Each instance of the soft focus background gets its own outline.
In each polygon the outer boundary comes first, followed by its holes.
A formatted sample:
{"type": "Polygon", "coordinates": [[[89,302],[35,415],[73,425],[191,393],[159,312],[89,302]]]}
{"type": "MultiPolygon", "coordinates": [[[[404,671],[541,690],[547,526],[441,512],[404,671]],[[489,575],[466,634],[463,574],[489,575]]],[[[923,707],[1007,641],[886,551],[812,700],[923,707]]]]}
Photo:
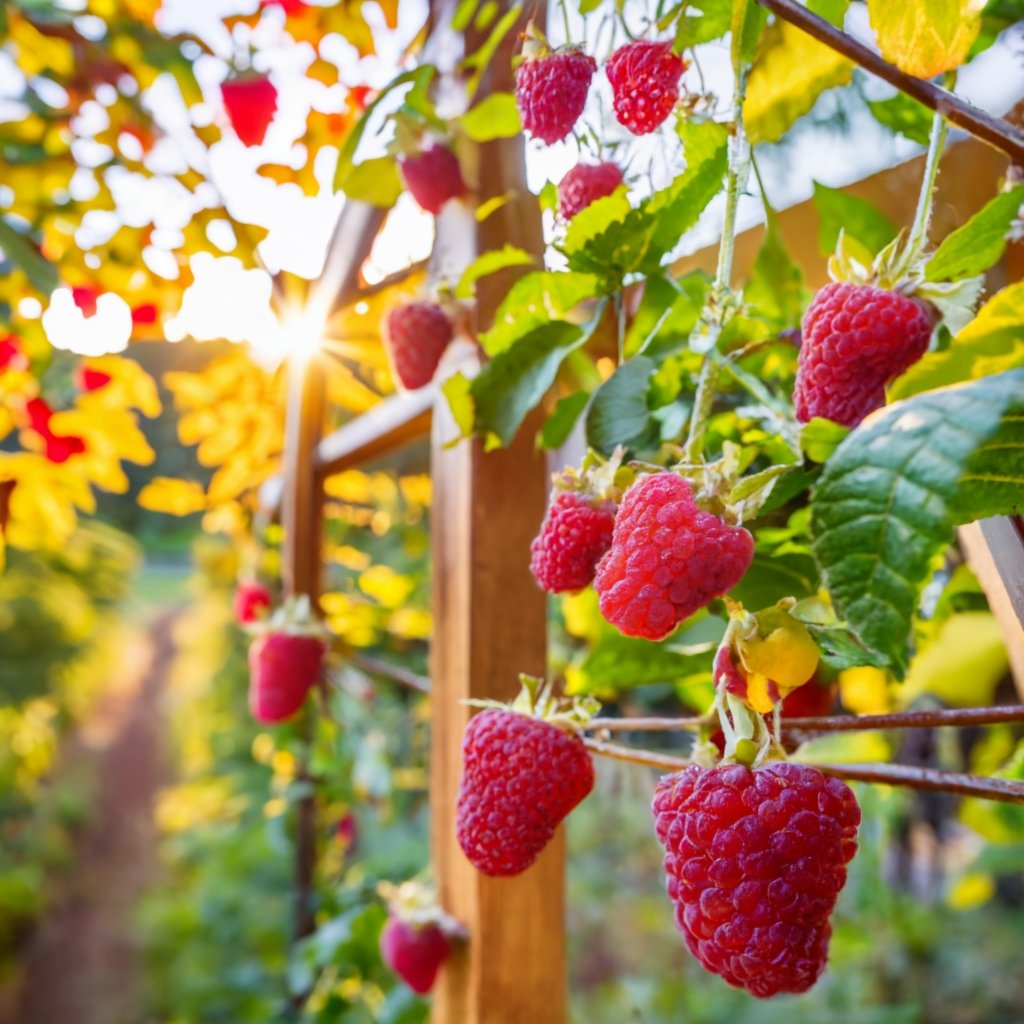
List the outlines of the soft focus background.
{"type": "MultiPolygon", "coordinates": [[[[246,711],[248,637],[234,624],[230,598],[240,574],[279,578],[277,528],[258,552],[247,542],[252,490],[275,467],[281,444],[282,382],[275,372],[295,337],[270,314],[270,270],[315,278],[343,198],[332,189],[337,152],[325,127],[357,87],[381,88],[402,65],[426,13],[421,0],[355,4],[363,27],[312,43],[288,32],[287,5],[205,0],[137,2],[156,34],[188,33],[195,92],[186,96],[171,69],[136,84],[93,82],[72,123],[74,174],[55,182],[15,160],[38,121],[71,100],[45,73],[27,91],[24,63],[0,50],[0,209],[15,216],[25,195],[72,197],[81,215],[47,239],[69,268],[48,307],[20,293],[19,273],[5,263],[2,302],[16,313],[32,359],[42,350],[55,394],[68,397],[76,356],[108,357],[138,338],[139,309],[170,292],[178,299],[149,335],[174,344],[134,344],[114,376],[146,416],[114,461],[125,474],[94,512],[66,518],[57,489],[41,482],[38,521],[14,526],[52,530],[51,542],[9,550],[0,583],[0,1021],[4,1024],[260,1024],[277,1019],[412,1024],[429,1010],[381,966],[377,940],[386,915],[377,884],[412,877],[427,867],[427,699],[373,670],[376,658],[415,678],[427,675],[430,483],[426,450],[412,448],[393,464],[346,472],[328,482],[325,612],[332,629],[364,657],[335,668],[310,767],[320,780],[324,859],[318,885],[323,924],[289,962],[292,851],[288,811],[310,785],[296,776],[301,744],[296,728],[260,729],[246,711]],[[246,60],[277,83],[281,107],[263,146],[247,148],[225,130],[218,90],[229,60],[246,60]],[[133,148],[121,107],[140,103],[157,141],[133,148]],[[72,289],[96,286],[103,294],[87,321],[72,289]],[[302,1017],[288,1008],[292,991],[315,990],[302,1017]],[[90,281],[107,265],[119,268],[116,287],[90,281]],[[142,366],[160,385],[151,391],[129,368],[142,366]],[[327,135],[314,155],[313,128],[327,135]]],[[[759,1004],[702,972],[687,954],[673,926],[647,807],[654,775],[643,768],[601,763],[597,793],[570,820],[569,878],[573,1020],[589,1024],[1023,1024],[1024,809],[861,786],[867,825],[836,919],[830,974],[809,996],[759,1004]]],[[[781,209],[859,179],[921,153],[920,121],[894,133],[872,108],[893,92],[857,72],[850,85],[825,91],[785,140],[757,150],[768,196],[781,209]]],[[[850,711],[1016,700],[1000,633],[968,568],[954,565],[909,686],[897,691],[877,669],[844,673],[839,696],[850,711]]],[[[591,594],[553,608],[555,665],[577,692],[594,692],[633,714],[705,706],[710,673],[683,660],[641,674],[635,650],[601,622],[591,594]],[[622,694],[606,673],[633,668],[643,685],[622,694]]],[[[1020,732],[1008,726],[976,731],[856,736],[834,754],[866,760],[898,752],[904,761],[990,772],[1012,760],[1020,732]]],[[[1024,40],[1011,28],[961,72],[959,92],[1000,115],[1024,94],[1024,40]]],[[[376,327],[380,310],[367,307],[346,351],[357,362],[330,382],[340,419],[360,411],[391,389],[376,327]]],[[[372,282],[426,257],[433,221],[402,196],[366,270],[372,282]]],[[[653,144],[617,139],[639,195],[665,181],[665,155],[653,144]]],[[[574,140],[527,154],[531,188],[558,180],[579,155],[574,140]]],[[[727,47],[710,43],[686,81],[727,94],[727,47]]],[[[715,242],[722,212],[716,202],[678,247],[680,257],[715,242]]],[[[0,39],[52,63],[13,6],[0,39]]],[[[704,656],[724,624],[709,615],[678,641],[704,656]]],[[[100,412],[80,429],[110,442],[123,425],[100,412]]],[[[90,30],[93,7],[69,0],[52,8],[90,30]]],[[[593,125],[610,120],[603,80],[586,115],[593,125]]],[[[869,38],[865,10],[853,4],[846,29],[869,38]]],[[[743,199],[742,226],[764,218],[760,200],[743,199]]],[[[365,154],[381,153],[387,136],[367,135],[365,154]]],[[[578,40],[588,29],[572,10],[568,29],[578,40]]],[[[990,5],[1009,24],[1016,6],[990,5]]],[[[551,19],[554,43],[566,34],[559,17],[551,19]]],[[[96,464],[97,487],[115,471],[96,464]]],[[[1007,771],[1024,777],[1022,753],[1007,771]]]]}

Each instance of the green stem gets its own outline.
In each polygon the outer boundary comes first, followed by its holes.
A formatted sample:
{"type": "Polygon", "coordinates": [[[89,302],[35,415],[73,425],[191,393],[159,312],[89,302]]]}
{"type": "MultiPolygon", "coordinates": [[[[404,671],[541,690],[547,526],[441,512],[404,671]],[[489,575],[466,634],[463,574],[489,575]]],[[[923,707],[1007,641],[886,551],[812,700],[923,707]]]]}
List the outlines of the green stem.
{"type": "MultiPolygon", "coordinates": [[[[927,242],[933,207],[935,187],[940,160],[948,133],[948,123],[941,112],[936,111],[932,123],[924,173],[915,216],[908,240],[906,254],[902,263],[904,271],[909,270],[918,259],[927,242]]],[[[949,89],[955,84],[955,73],[951,73],[947,82],[949,89]]]]}
{"type": "Polygon", "coordinates": [[[704,436],[712,408],[719,374],[719,365],[713,350],[717,345],[719,334],[731,315],[731,302],[726,310],[722,305],[728,301],[735,247],[736,221],[740,195],[745,184],[750,165],[750,152],[743,125],[742,110],[746,92],[748,70],[740,67],[736,73],[733,108],[732,136],[730,140],[725,212],[717,265],[709,306],[704,313],[704,327],[713,335],[711,350],[704,353],[683,458],[686,463],[694,464],[702,459],[704,436]]]}
{"type": "Polygon", "coordinates": [[[568,45],[572,43],[572,34],[568,11],[567,0],[559,0],[559,5],[561,9],[565,34],[565,44],[568,45]]]}
{"type": "Polygon", "coordinates": [[[622,365],[625,360],[626,310],[625,312],[624,292],[621,290],[615,293],[613,300],[616,317],[616,326],[617,348],[618,365],[622,365]]]}

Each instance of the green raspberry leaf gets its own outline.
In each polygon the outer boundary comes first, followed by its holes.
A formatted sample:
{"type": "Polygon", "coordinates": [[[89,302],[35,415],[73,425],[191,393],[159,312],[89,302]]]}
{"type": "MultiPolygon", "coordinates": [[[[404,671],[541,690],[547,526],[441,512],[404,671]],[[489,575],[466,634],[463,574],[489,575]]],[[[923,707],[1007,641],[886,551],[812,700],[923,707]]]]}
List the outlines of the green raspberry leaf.
{"type": "Polygon", "coordinates": [[[561,321],[550,321],[534,328],[484,366],[479,375],[473,380],[470,390],[475,410],[474,432],[486,437],[495,436],[503,446],[511,443],[524,418],[541,400],[554,381],[563,360],[587,341],[599,323],[604,310],[603,303],[590,322],[582,326],[561,321]]]}
{"type": "Polygon", "coordinates": [[[657,367],[654,361],[641,355],[620,365],[616,370],[596,391],[586,417],[587,444],[603,455],[610,456],[617,446],[621,444],[634,451],[658,445],[659,433],[658,425],[652,418],[647,399],[651,378],[657,367]]]}
{"type": "Polygon", "coordinates": [[[522,131],[520,117],[514,94],[508,92],[500,92],[491,94],[456,120],[466,134],[476,142],[486,142],[494,139],[514,137],[522,131]]]}
{"type": "Polygon", "coordinates": [[[880,124],[920,145],[928,145],[933,117],[932,112],[922,104],[905,94],[898,93],[890,99],[879,101],[869,101],[868,105],[875,118],[880,124]]]}
{"type": "Polygon", "coordinates": [[[953,539],[955,526],[983,516],[1013,513],[1019,509],[1024,486],[1024,371],[1016,370],[960,386],[922,394],[891,406],[868,419],[841,444],[827,464],[812,498],[811,531],[813,549],[837,612],[862,644],[901,677],[906,671],[914,616],[922,591],[934,572],[935,561],[953,539]]]}
{"type": "Polygon", "coordinates": [[[504,351],[536,328],[567,315],[581,302],[598,294],[601,286],[593,275],[548,271],[537,271],[521,277],[514,283],[495,314],[493,326],[478,338],[487,355],[494,356],[504,351]]]}
{"type": "Polygon", "coordinates": [[[522,249],[507,244],[502,248],[485,252],[470,264],[463,273],[455,289],[455,298],[468,299],[474,297],[476,282],[481,278],[508,267],[532,265],[536,260],[533,256],[522,249]]]}
{"type": "Polygon", "coordinates": [[[835,249],[841,231],[863,245],[873,255],[881,250],[897,236],[897,229],[889,219],[870,203],[863,199],[815,182],[814,187],[814,200],[820,220],[819,235],[819,248],[823,255],[830,255],[835,249]]]}
{"type": "Polygon", "coordinates": [[[931,258],[926,269],[926,280],[931,281],[957,280],[974,276],[985,272],[1001,258],[1007,243],[1007,234],[1024,200],[1024,184],[993,199],[963,225],[947,236],[931,258]]]}
{"type": "Polygon", "coordinates": [[[586,391],[578,391],[560,399],[545,422],[538,439],[540,447],[549,451],[561,447],[568,439],[590,399],[590,393],[586,391]]]}
{"type": "Polygon", "coordinates": [[[622,191],[596,201],[573,218],[567,230],[562,248],[571,270],[600,277],[606,294],[618,289],[626,276],[635,273],[656,273],[663,259],[676,245],[683,234],[692,227],[719,190],[726,171],[728,134],[724,126],[716,123],[681,122],[678,130],[683,141],[687,164],[686,169],[667,187],[655,193],[633,209],[622,191]]]}

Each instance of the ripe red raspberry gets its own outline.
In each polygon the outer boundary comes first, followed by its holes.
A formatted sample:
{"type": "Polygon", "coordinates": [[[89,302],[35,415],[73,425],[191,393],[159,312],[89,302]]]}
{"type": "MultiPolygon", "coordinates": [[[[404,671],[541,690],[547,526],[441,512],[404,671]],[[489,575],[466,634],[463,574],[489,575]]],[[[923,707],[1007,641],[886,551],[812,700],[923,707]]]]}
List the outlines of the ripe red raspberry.
{"type": "Polygon", "coordinates": [[[611,548],[598,564],[595,581],[603,616],[625,635],[658,640],[668,635],[679,623],[737,584],[751,563],[754,549],[753,539],[746,529],[727,525],[720,518],[697,508],[689,483],[672,473],[665,472],[643,477],[628,490],[617,513],[611,548]]]}
{"type": "Polygon", "coordinates": [[[263,142],[277,107],[277,90],[265,75],[248,75],[225,81],[220,86],[222,98],[229,120],[238,138],[248,147],[259,145],[263,142]]]}
{"type": "Polygon", "coordinates": [[[804,423],[817,416],[854,428],[864,417],[885,404],[885,385],[916,362],[927,350],[934,323],[928,308],[918,300],[867,285],[831,283],[820,289],[804,316],[794,399],[797,420],[804,423]]]}
{"type": "Polygon", "coordinates": [[[249,651],[250,686],[249,693],[250,710],[257,720],[264,723],[279,722],[293,715],[302,705],[309,691],[317,683],[326,651],[326,643],[320,637],[280,632],[270,632],[254,640],[249,651]]]}
{"type": "Polygon", "coordinates": [[[634,134],[641,135],[651,133],[669,117],[679,98],[679,81],[686,65],[680,56],[672,52],[672,44],[667,41],[635,41],[623,45],[612,54],[606,65],[606,72],[613,91],[613,106],[617,119],[634,134]]]}
{"type": "Polygon", "coordinates": [[[596,200],[611,195],[623,182],[622,170],[613,162],[603,162],[595,165],[579,163],[562,178],[558,186],[559,212],[566,221],[570,220],[596,200]]]}
{"type": "Polygon", "coordinates": [[[427,302],[414,302],[391,309],[386,321],[384,336],[396,380],[403,387],[412,391],[424,386],[432,380],[444,351],[452,340],[454,331],[451,319],[439,305],[427,302]]]}
{"type": "Polygon", "coordinates": [[[664,848],[668,895],[676,907],[676,922],[690,951],[706,969],[762,999],[783,992],[799,993],[811,988],[825,967],[831,930],[829,919],[846,878],[846,865],[856,853],[856,835],[861,816],[854,794],[841,780],[829,778],[813,767],[782,762],[754,769],[726,763],[706,770],[694,766],[660,780],[652,803],[657,835],[664,848]]]}
{"type": "Polygon", "coordinates": [[[541,588],[550,593],[578,590],[592,583],[597,563],[610,546],[615,519],[615,505],[609,501],[594,501],[577,492],[560,492],[549,507],[539,534],[531,546],[531,571],[541,588]]]}
{"type": "Polygon", "coordinates": [[[595,59],[579,50],[569,50],[533,59],[527,58],[515,69],[515,91],[524,131],[548,145],[566,138],[583,112],[592,78],[597,68],[595,59]]]}
{"type": "Polygon", "coordinates": [[[463,196],[467,191],[461,173],[459,162],[452,150],[443,145],[432,143],[419,153],[401,158],[398,162],[402,177],[409,192],[420,207],[427,212],[436,215],[449,200],[463,196]]]}
{"type": "Polygon", "coordinates": [[[253,623],[264,616],[271,606],[272,602],[272,596],[268,588],[258,582],[243,582],[238,584],[234,594],[233,605],[236,621],[241,624],[253,623]]]}
{"type": "Polygon", "coordinates": [[[512,876],[527,870],[548,843],[561,822],[590,792],[595,781],[592,760],[580,737],[546,721],[510,710],[489,709],[474,717],[468,725],[463,742],[463,771],[457,803],[457,838],[468,859],[482,873],[493,876],[512,876]]]}
{"type": "Polygon", "coordinates": [[[450,947],[448,938],[436,923],[418,924],[406,921],[392,911],[381,934],[380,943],[381,952],[384,963],[400,977],[417,994],[427,994],[433,986],[438,972],[448,956],[450,947]]]}

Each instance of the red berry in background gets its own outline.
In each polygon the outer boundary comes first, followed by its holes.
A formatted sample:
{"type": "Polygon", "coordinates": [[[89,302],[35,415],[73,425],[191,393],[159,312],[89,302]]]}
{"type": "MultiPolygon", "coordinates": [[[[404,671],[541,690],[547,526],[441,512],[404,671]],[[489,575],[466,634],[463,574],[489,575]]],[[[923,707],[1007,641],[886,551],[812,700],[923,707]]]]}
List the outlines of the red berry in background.
{"type": "Polygon", "coordinates": [[[28,417],[30,429],[45,437],[50,434],[49,424],[53,414],[51,407],[43,398],[35,397],[27,401],[25,405],[25,411],[28,417]]]}
{"type": "Polygon", "coordinates": [[[355,814],[349,811],[338,820],[334,833],[337,841],[343,845],[347,851],[353,850],[358,840],[358,822],[355,814]]]}
{"type": "Polygon", "coordinates": [[[610,546],[615,519],[615,504],[610,501],[596,501],[580,493],[563,491],[557,494],[548,509],[539,534],[531,546],[531,571],[540,586],[550,594],[578,590],[592,583],[597,563],[610,546]]]}
{"type": "Polygon", "coordinates": [[[673,631],[679,623],[736,585],[749,567],[754,551],[754,540],[745,528],[730,526],[716,516],[698,509],[689,484],[673,473],[665,472],[643,477],[627,491],[616,517],[611,548],[598,564],[595,579],[602,615],[625,635],[659,641],[673,631]]]}
{"type": "Polygon", "coordinates": [[[623,45],[614,52],[606,64],[606,72],[613,91],[613,107],[617,120],[636,135],[648,134],[661,125],[671,114],[679,98],[679,82],[686,65],[680,56],[672,52],[672,44],[667,41],[635,41],[623,45]]]}
{"type": "Polygon", "coordinates": [[[158,311],[156,305],[152,303],[145,303],[132,308],[131,313],[132,323],[137,326],[149,326],[155,324],[158,319],[158,311]]]}
{"type": "Polygon", "coordinates": [[[834,707],[838,689],[836,685],[819,682],[817,678],[812,678],[810,681],[792,691],[783,699],[781,712],[784,718],[801,718],[822,717],[830,714],[834,707]]]}
{"type": "Polygon", "coordinates": [[[85,317],[91,317],[95,315],[97,311],[97,303],[100,293],[98,289],[90,286],[72,287],[72,297],[75,304],[85,317]]]}
{"type": "Polygon", "coordinates": [[[385,325],[384,338],[397,382],[405,389],[415,390],[431,382],[444,352],[454,336],[454,328],[451,318],[438,304],[427,302],[413,302],[393,308],[388,314],[385,325]]]}
{"type": "Polygon", "coordinates": [[[623,182],[622,170],[613,162],[603,162],[595,165],[581,163],[572,168],[561,180],[558,186],[559,212],[566,221],[570,220],[596,200],[611,195],[623,182]]]}
{"type": "Polygon", "coordinates": [[[675,919],[689,950],[707,970],[760,998],[807,991],[816,981],[826,965],[831,928],[828,922],[846,878],[846,866],[857,850],[856,835],[861,816],[853,791],[841,780],[829,778],[811,766],[775,761],[755,770],[727,763],[710,769],[692,767],[659,780],[653,803],[656,833],[663,846],[668,895],[675,906],[675,919]]]}
{"type": "Polygon", "coordinates": [[[595,782],[592,760],[580,737],[546,721],[511,710],[489,709],[471,719],[463,740],[463,770],[457,802],[457,837],[464,854],[479,871],[489,876],[512,876],[528,869],[549,842],[559,824],[591,791],[595,782]]]}
{"type": "Polygon", "coordinates": [[[257,582],[241,582],[236,588],[233,600],[233,605],[236,621],[241,624],[248,624],[263,618],[272,605],[272,596],[270,590],[265,586],[257,582]]]}
{"type": "Polygon", "coordinates": [[[86,450],[85,440],[80,437],[72,435],[65,436],[49,435],[45,440],[45,456],[51,463],[62,464],[73,456],[83,454],[86,450]]]}
{"type": "Polygon", "coordinates": [[[93,367],[83,362],[77,367],[75,375],[76,385],[80,391],[91,392],[99,390],[107,386],[114,378],[108,373],[93,367]]]}
{"type": "Polygon", "coordinates": [[[18,371],[28,369],[29,361],[21,349],[20,341],[16,335],[8,335],[0,339],[0,373],[8,371],[18,371]]]}
{"type": "Polygon", "coordinates": [[[270,632],[254,640],[249,651],[250,686],[249,693],[250,710],[257,720],[264,723],[274,723],[286,719],[298,711],[304,702],[309,691],[319,679],[326,648],[326,642],[319,637],[278,632],[270,632]]]}
{"type": "Polygon", "coordinates": [[[231,126],[243,144],[250,147],[262,144],[277,107],[277,89],[265,75],[248,75],[244,77],[224,81],[220,86],[222,98],[231,126]]]}
{"type": "Polygon", "coordinates": [[[29,421],[29,429],[41,437],[45,445],[44,454],[47,460],[56,464],[62,464],[75,455],[83,454],[86,450],[85,440],[76,435],[56,435],[49,425],[54,412],[44,399],[37,397],[26,402],[25,411],[29,421]]]}
{"type": "Polygon", "coordinates": [[[852,428],[867,415],[885,404],[885,386],[921,358],[928,348],[934,324],[929,308],[918,300],[868,285],[832,283],[820,289],[804,316],[794,399],[796,418],[802,423],[818,416],[852,428]]]}
{"type": "Polygon", "coordinates": [[[597,68],[596,60],[578,49],[535,58],[527,58],[518,65],[515,74],[515,93],[524,130],[533,137],[549,145],[565,138],[573,129],[584,109],[592,78],[597,68]]]}
{"type": "Polygon", "coordinates": [[[302,0],[260,0],[260,4],[261,8],[277,6],[281,8],[285,12],[286,16],[292,16],[299,14],[308,9],[309,5],[302,0]]]}
{"type": "Polygon", "coordinates": [[[421,208],[427,212],[437,215],[449,200],[463,196],[466,192],[458,159],[452,150],[441,144],[431,143],[419,153],[402,157],[399,161],[399,168],[407,189],[421,208]]]}
{"type": "Polygon", "coordinates": [[[416,924],[403,920],[392,912],[381,934],[380,947],[384,963],[400,977],[412,990],[421,995],[429,992],[433,986],[439,971],[449,954],[450,944],[442,929],[435,923],[416,924]]]}

